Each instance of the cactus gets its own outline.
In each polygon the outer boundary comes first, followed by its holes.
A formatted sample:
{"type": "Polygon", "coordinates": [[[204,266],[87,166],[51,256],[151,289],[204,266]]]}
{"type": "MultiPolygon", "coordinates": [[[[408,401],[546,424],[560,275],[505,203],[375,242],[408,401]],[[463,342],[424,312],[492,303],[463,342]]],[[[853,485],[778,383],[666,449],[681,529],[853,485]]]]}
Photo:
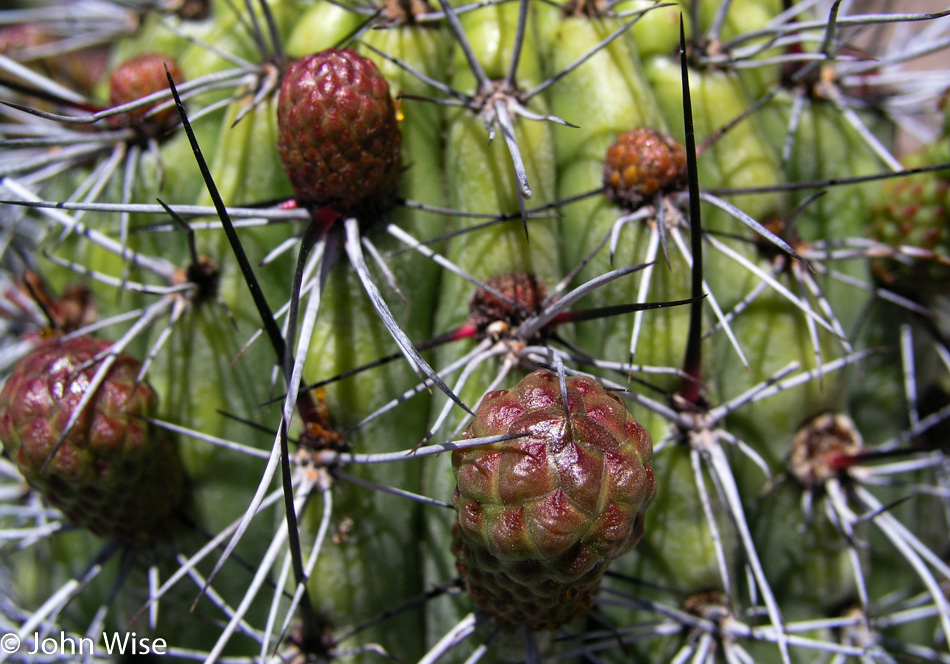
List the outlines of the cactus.
{"type": "Polygon", "coordinates": [[[22,0],[0,10],[0,373],[0,661],[112,661],[148,653],[183,661],[656,662],[950,661],[950,448],[950,293],[946,291],[948,122],[940,120],[947,73],[909,74],[930,51],[946,54],[949,13],[872,13],[860,3],[741,0],[463,3],[429,2],[22,0]],[[108,398],[130,393],[142,402],[117,416],[108,398]],[[930,147],[912,154],[898,147],[909,134],[930,147]],[[117,448],[145,447],[142,458],[108,457],[117,448]]]}

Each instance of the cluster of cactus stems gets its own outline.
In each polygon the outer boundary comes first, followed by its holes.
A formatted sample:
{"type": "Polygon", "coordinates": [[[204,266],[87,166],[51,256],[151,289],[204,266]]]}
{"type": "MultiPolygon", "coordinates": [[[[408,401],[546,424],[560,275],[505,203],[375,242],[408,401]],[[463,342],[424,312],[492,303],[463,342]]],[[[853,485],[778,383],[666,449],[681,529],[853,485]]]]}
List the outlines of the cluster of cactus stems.
{"type": "Polygon", "coordinates": [[[344,1],[310,0],[23,0],[0,8],[0,579],[0,661],[117,661],[132,654],[204,662],[950,662],[950,120],[943,118],[950,81],[950,13],[884,3],[801,0],[344,1]],[[124,654],[103,635],[135,633],[124,654]]]}

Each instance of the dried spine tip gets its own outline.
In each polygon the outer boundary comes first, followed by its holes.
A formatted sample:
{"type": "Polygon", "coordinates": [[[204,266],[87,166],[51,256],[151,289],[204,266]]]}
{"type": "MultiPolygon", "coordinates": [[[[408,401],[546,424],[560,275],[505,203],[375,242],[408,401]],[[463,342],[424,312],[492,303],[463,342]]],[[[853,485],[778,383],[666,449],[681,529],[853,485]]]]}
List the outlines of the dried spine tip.
{"type": "Polygon", "coordinates": [[[804,486],[819,490],[829,480],[841,476],[851,465],[850,461],[858,454],[863,445],[862,438],[853,421],[847,415],[826,413],[815,418],[809,422],[796,433],[792,443],[788,466],[795,478],[804,486]]]}
{"type": "Polygon", "coordinates": [[[299,203],[310,208],[330,207],[340,214],[373,215],[389,207],[395,195],[401,166],[401,135],[388,83],[373,62],[351,50],[330,49],[297,60],[285,71],[278,101],[278,147],[282,165],[294,188],[299,203]]]}
{"type": "Polygon", "coordinates": [[[142,363],[126,355],[117,355],[105,378],[48,464],[48,458],[87,391],[102,361],[92,361],[109,350],[111,342],[86,336],[50,340],[19,361],[0,392],[0,441],[25,478],[74,523],[98,535],[138,544],[158,539],[168,533],[185,494],[185,477],[178,450],[168,433],[145,421],[156,414],[158,396],[148,384],[137,379],[142,363]]]}
{"type": "MultiPolygon", "coordinates": [[[[154,93],[169,90],[166,69],[178,86],[185,80],[177,61],[161,53],[144,53],[125,61],[112,72],[109,81],[110,103],[114,107],[130,103],[154,93]]],[[[151,137],[156,137],[179,121],[177,111],[171,106],[145,117],[150,112],[163,102],[159,102],[146,106],[140,107],[110,118],[110,124],[118,127],[131,125],[151,137]]]]}
{"type": "Polygon", "coordinates": [[[620,135],[615,143],[608,148],[604,164],[604,182],[609,199],[631,208],[638,208],[645,200],[658,192],[681,188],[686,185],[686,149],[674,138],[647,127],[641,127],[620,135]]]}
{"type": "Polygon", "coordinates": [[[587,612],[608,562],[630,551],[643,536],[645,512],[655,496],[656,484],[652,468],[652,441],[646,430],[630,416],[618,397],[607,392],[596,380],[582,376],[566,379],[567,413],[557,375],[537,370],[511,390],[487,393],[465,435],[465,439],[500,434],[527,434],[520,438],[487,446],[454,451],[452,459],[457,483],[454,500],[458,518],[453,545],[458,569],[477,605],[500,623],[526,626],[532,630],[552,630],[587,612]]]}
{"type": "Polygon", "coordinates": [[[542,282],[532,275],[521,273],[506,273],[494,277],[484,282],[488,288],[479,288],[470,301],[470,310],[469,323],[480,332],[484,333],[492,326],[501,323],[508,329],[519,325],[530,316],[540,312],[547,296],[547,289],[542,282]],[[498,297],[492,290],[503,294],[507,300],[498,297]]]}

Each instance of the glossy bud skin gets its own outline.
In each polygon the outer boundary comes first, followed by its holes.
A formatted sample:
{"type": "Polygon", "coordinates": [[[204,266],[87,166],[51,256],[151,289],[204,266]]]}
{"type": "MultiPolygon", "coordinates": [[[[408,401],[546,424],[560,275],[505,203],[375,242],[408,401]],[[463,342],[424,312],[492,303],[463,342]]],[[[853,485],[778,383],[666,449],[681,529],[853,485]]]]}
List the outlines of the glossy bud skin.
{"type": "MultiPolygon", "coordinates": [[[[127,104],[152,94],[169,90],[167,74],[180,86],[184,81],[184,77],[179,66],[175,60],[159,53],[145,53],[132,57],[125,61],[112,72],[109,81],[110,102],[114,107],[127,104]]],[[[110,125],[119,126],[131,124],[143,132],[159,138],[164,131],[178,122],[178,114],[174,106],[169,106],[159,111],[151,112],[159,103],[141,107],[110,118],[110,125]]]]}
{"type": "Polygon", "coordinates": [[[47,461],[100,366],[100,360],[84,366],[109,348],[112,343],[85,335],[67,340],[54,339],[35,349],[17,364],[0,394],[0,440],[24,477],[73,522],[99,535],[133,543],[145,543],[166,534],[171,526],[172,516],[184,496],[185,478],[176,447],[168,434],[142,419],[154,415],[159,398],[148,384],[136,379],[142,364],[128,356],[119,354],[104,380],[51,460],[47,461]]]}
{"type": "Polygon", "coordinates": [[[400,154],[401,138],[388,82],[371,61],[351,50],[329,49],[297,60],[284,74],[278,102],[278,146],[282,163],[295,189],[299,203],[309,206],[331,207],[344,214],[377,211],[387,208],[395,193],[401,168],[400,154]]]}
{"type": "Polygon", "coordinates": [[[512,389],[487,393],[464,438],[507,434],[526,434],[524,438],[453,452],[453,466],[458,483],[454,500],[459,519],[454,546],[459,568],[477,605],[503,624],[522,624],[534,630],[553,629],[585,613],[608,562],[630,551],[644,534],[645,511],[656,493],[656,481],[651,467],[652,442],[648,433],[629,414],[621,402],[590,377],[567,378],[567,410],[566,414],[557,375],[537,370],[512,389]]]}
{"type": "Polygon", "coordinates": [[[604,165],[604,182],[609,197],[634,209],[648,198],[663,190],[683,189],[686,185],[686,151],[682,144],[670,137],[647,127],[639,127],[620,135],[608,150],[604,165]]]}

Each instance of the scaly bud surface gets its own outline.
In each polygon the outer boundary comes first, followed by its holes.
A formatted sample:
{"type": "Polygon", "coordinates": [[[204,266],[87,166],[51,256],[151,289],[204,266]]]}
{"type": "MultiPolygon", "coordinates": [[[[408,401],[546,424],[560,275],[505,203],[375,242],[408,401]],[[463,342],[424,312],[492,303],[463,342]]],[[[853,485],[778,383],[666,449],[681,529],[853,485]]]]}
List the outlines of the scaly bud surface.
{"type": "Polygon", "coordinates": [[[604,181],[609,198],[631,208],[636,208],[657,192],[685,186],[686,180],[686,149],[673,138],[648,127],[641,127],[620,135],[615,143],[608,150],[604,165],[604,181]]]}
{"type": "Polygon", "coordinates": [[[632,418],[618,398],[589,377],[571,377],[566,380],[567,413],[557,375],[537,370],[512,389],[486,394],[464,438],[526,433],[524,437],[487,446],[457,450],[452,455],[457,484],[454,501],[458,516],[454,546],[458,569],[477,605],[502,624],[524,625],[533,630],[552,630],[585,613],[608,562],[630,551],[643,536],[645,513],[655,494],[656,482],[651,465],[653,444],[647,431],[632,418]]]}
{"type": "Polygon", "coordinates": [[[101,361],[92,361],[110,348],[111,342],[87,336],[54,340],[44,343],[18,362],[0,393],[0,440],[24,477],[75,524],[102,536],[139,544],[166,535],[184,495],[185,477],[178,451],[169,434],[144,420],[156,412],[158,397],[148,384],[136,379],[142,364],[128,355],[119,355],[55,455],[46,463],[81,400],[87,392],[101,361]]]}
{"type": "MultiPolygon", "coordinates": [[[[166,69],[178,86],[184,82],[184,77],[176,61],[169,57],[158,53],[144,53],[125,61],[112,72],[109,81],[110,102],[113,107],[130,103],[154,93],[169,89],[166,69]]],[[[114,126],[134,125],[149,136],[158,137],[163,132],[178,121],[178,114],[173,105],[145,117],[153,109],[161,103],[150,104],[110,118],[110,123],[114,126]]]]}
{"type": "Polygon", "coordinates": [[[278,145],[281,162],[294,188],[299,203],[307,207],[330,207],[342,214],[374,214],[387,207],[395,194],[401,167],[401,136],[388,83],[373,62],[351,50],[330,49],[299,59],[285,72],[278,102],[278,145]]]}
{"type": "Polygon", "coordinates": [[[517,327],[529,316],[540,312],[547,296],[547,289],[542,282],[532,275],[521,273],[504,273],[486,281],[486,285],[508,298],[504,300],[486,288],[478,289],[470,302],[471,314],[468,321],[481,332],[487,331],[491,325],[501,322],[510,327],[517,327]]]}

